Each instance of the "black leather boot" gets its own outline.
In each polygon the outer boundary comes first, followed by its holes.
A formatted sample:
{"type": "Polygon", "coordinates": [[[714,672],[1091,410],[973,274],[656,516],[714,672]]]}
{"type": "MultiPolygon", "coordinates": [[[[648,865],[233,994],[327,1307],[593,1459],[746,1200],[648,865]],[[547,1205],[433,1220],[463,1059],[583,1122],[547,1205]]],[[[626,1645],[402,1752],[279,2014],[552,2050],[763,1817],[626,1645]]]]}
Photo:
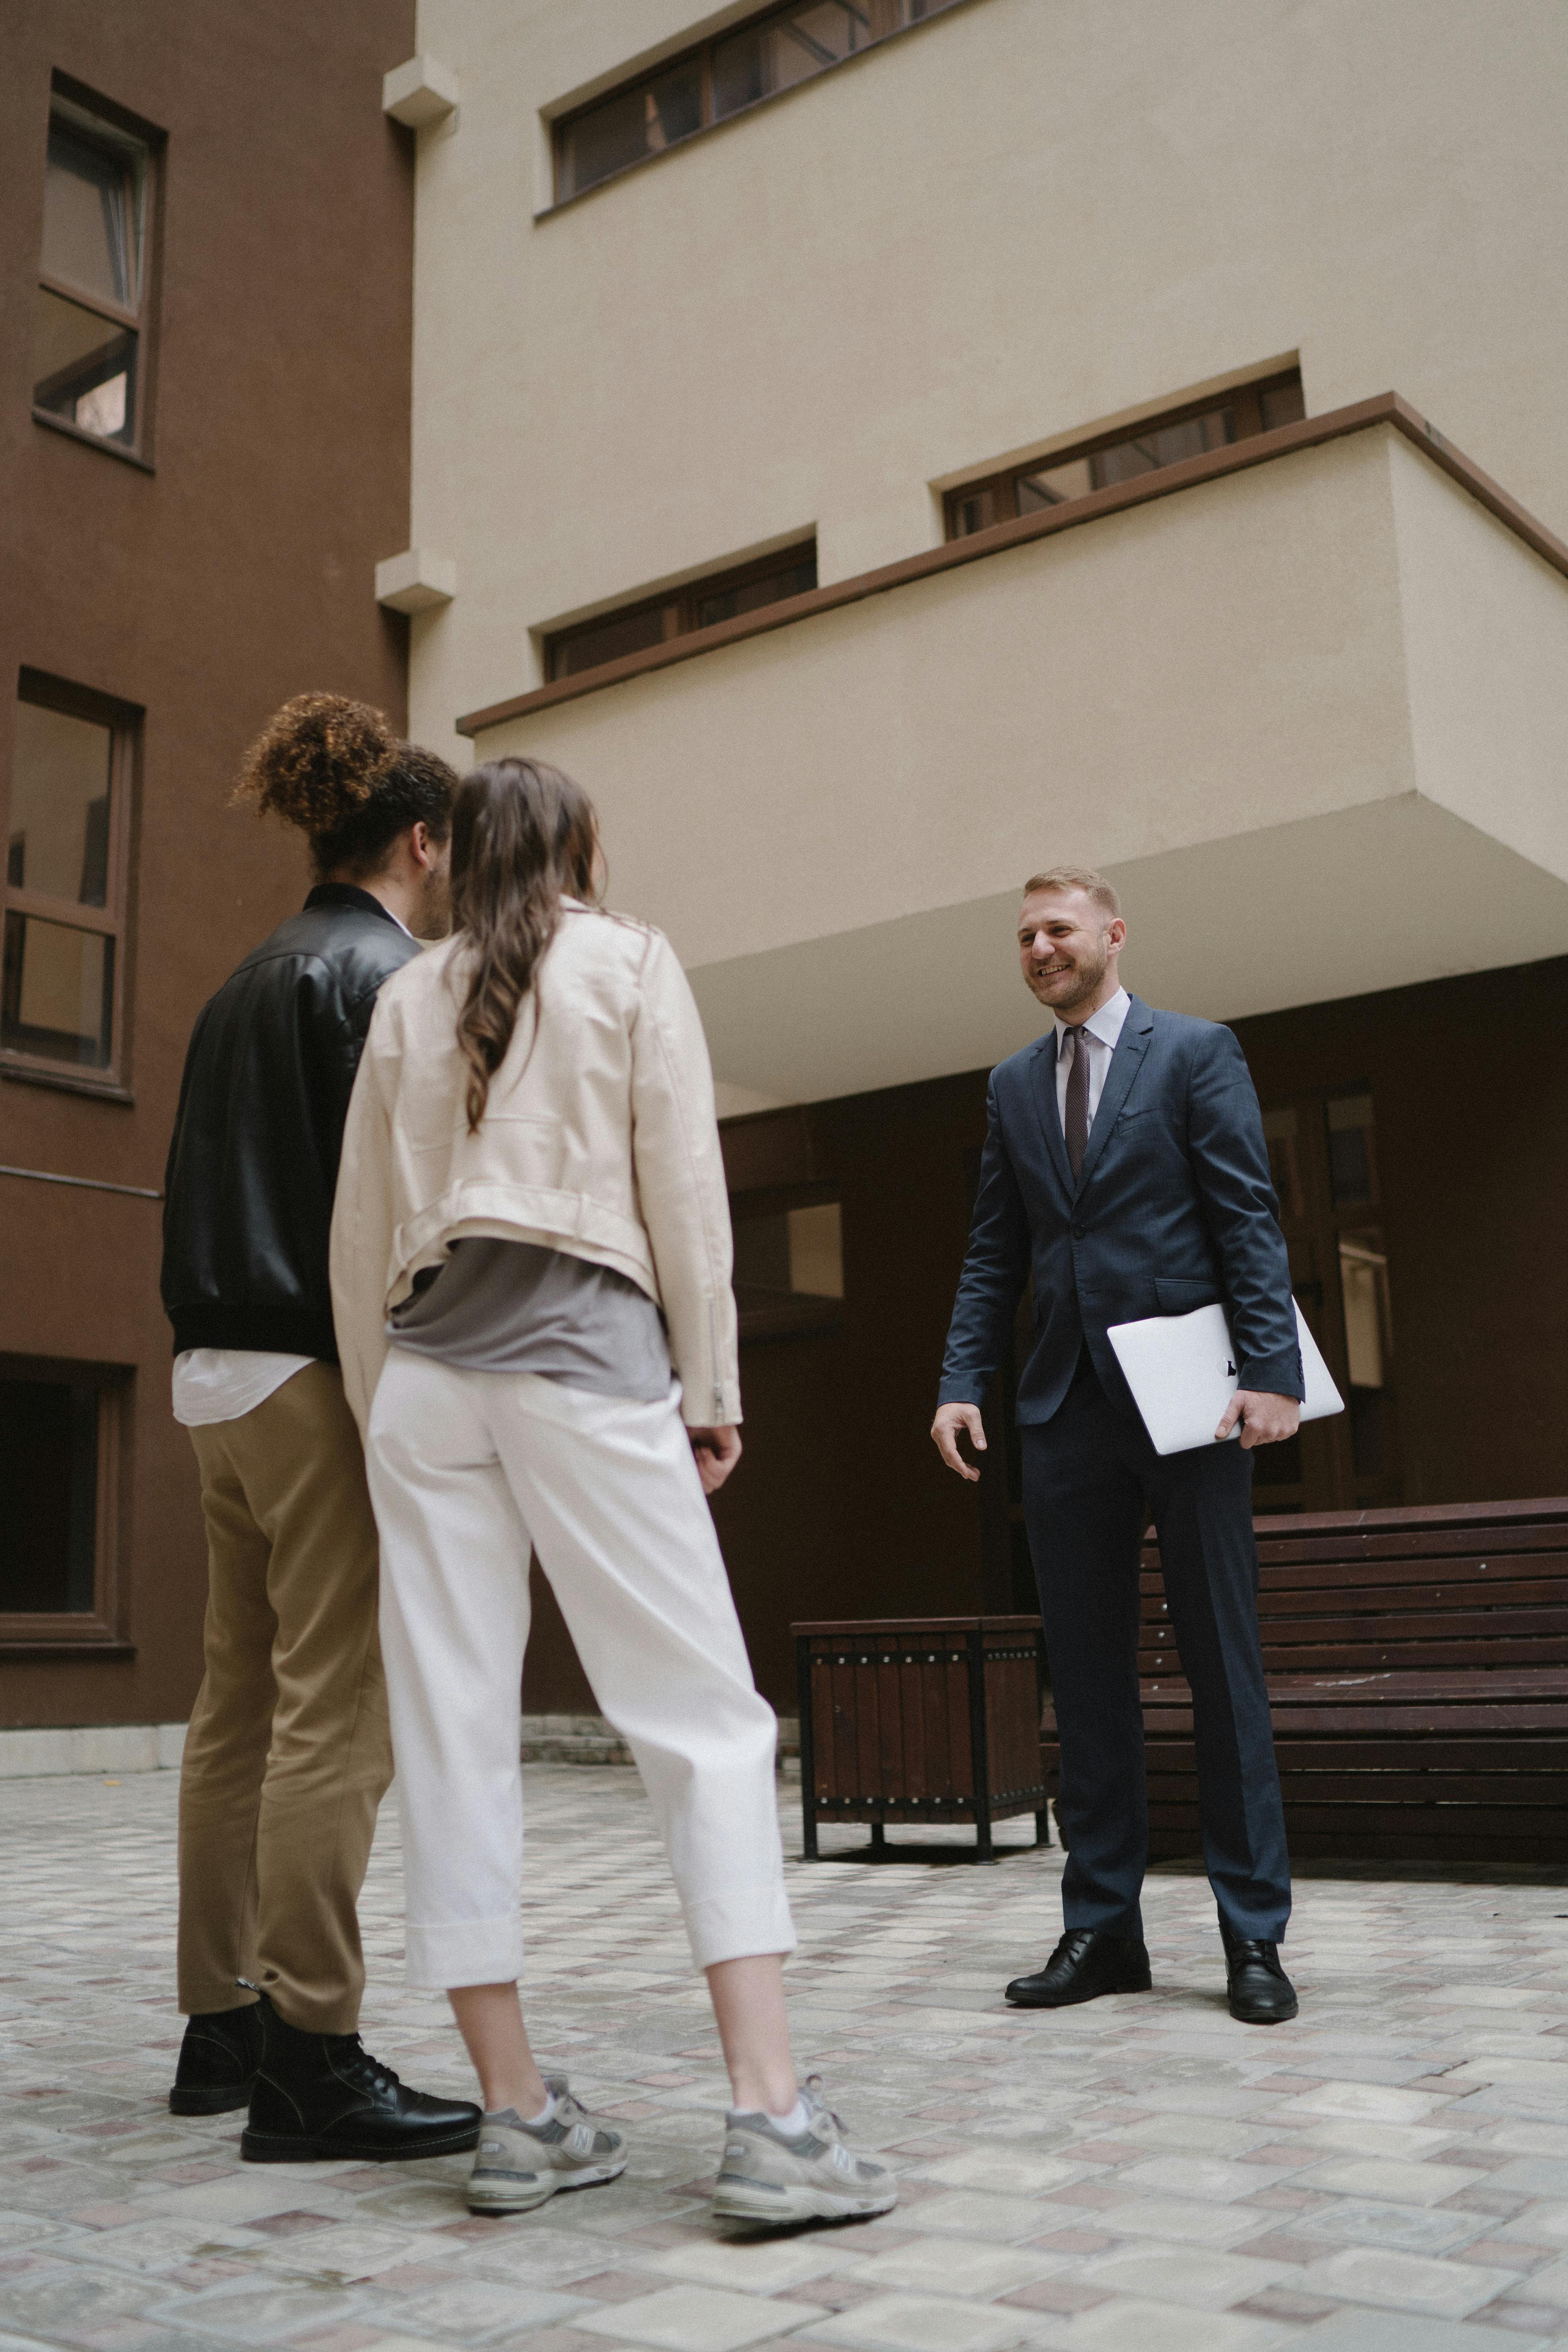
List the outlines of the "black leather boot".
{"type": "Polygon", "coordinates": [[[1226,1962],[1229,2009],[1232,2016],[1240,2021],[1262,2025],[1276,2024],[1297,2017],[1300,2000],[1279,1961],[1277,1942],[1237,1937],[1222,1917],[1220,1925],[1226,1962]]]}
{"type": "Polygon", "coordinates": [[[250,2096],[261,2048],[261,2025],[258,2007],[248,2003],[224,2011],[195,2014],[188,2018],[177,2063],[175,2082],[169,2094],[169,2110],[177,2115],[212,2115],[245,2107],[250,2096]]]}
{"type": "Polygon", "coordinates": [[[1079,1929],[1065,1932],[1042,1970],[1013,1980],[1005,1989],[1005,2000],[1015,2007],[1050,2008],[1076,2004],[1102,1995],[1151,1990],[1152,1981],[1148,1951],[1142,1940],[1098,1930],[1079,1929]]]}
{"type": "Polygon", "coordinates": [[[287,2024],[264,1993],[256,2007],[262,2022],[262,2049],[241,2146],[242,2157],[253,2162],[280,2162],[341,2158],[376,2161],[410,2160],[467,2150],[476,2147],[482,2113],[477,2105],[420,2094],[402,2084],[396,2074],[366,2053],[358,2035],[304,2032],[287,2024]]]}

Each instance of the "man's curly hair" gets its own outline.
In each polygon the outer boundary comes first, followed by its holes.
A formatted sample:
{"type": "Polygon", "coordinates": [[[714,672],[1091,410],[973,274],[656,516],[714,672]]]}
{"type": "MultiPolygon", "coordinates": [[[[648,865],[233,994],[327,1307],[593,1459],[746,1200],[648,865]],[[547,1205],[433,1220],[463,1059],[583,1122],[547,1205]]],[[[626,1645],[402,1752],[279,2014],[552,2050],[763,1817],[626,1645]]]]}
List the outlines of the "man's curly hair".
{"type": "Polygon", "coordinates": [[[278,711],[246,753],[233,797],[306,832],[317,877],[342,871],[362,878],[378,870],[397,835],[418,821],[426,823],[436,841],[445,841],[450,827],[450,799],[458,779],[436,755],[398,740],[382,711],[345,697],[317,691],[295,697],[278,711]]]}

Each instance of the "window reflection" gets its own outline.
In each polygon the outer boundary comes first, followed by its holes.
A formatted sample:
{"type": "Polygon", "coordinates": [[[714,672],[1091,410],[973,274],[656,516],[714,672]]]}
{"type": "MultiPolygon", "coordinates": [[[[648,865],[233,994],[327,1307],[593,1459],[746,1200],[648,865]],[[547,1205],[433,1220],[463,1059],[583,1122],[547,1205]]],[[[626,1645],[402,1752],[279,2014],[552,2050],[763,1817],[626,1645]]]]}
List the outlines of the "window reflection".
{"type": "Polygon", "coordinates": [[[1306,412],[1299,374],[1288,379],[1240,391],[1198,413],[1149,425],[1103,446],[1012,472],[950,493],[948,503],[949,537],[963,537],[990,525],[1056,507],[1301,419],[1306,412]]]}
{"type": "Polygon", "coordinates": [[[139,257],[139,176],[133,154],[113,152],[57,119],[48,131],[42,268],[47,274],[123,308],[134,308],[138,299],[139,257]]]}
{"type": "Polygon", "coordinates": [[[1279,1202],[1281,1221],[1288,1224],[1302,1216],[1304,1201],[1300,1161],[1298,1111],[1294,1106],[1284,1106],[1263,1112],[1263,1127],[1268,1155],[1271,1181],[1279,1202]]]}
{"type": "Polygon", "coordinates": [[[1362,1204],[1376,1199],[1373,1124],[1373,1106],[1370,1093],[1334,1098],[1326,1106],[1331,1194],[1335,1206],[1362,1204]]]}
{"type": "Polygon", "coordinates": [[[828,1202],[736,1218],[734,1277],[738,1287],[788,1296],[841,1299],[844,1294],[840,1203],[828,1202]]]}
{"type": "Polygon", "coordinates": [[[114,940],[110,937],[10,910],[5,919],[3,980],[0,983],[0,1048],[97,1069],[108,1066],[110,1058],[114,940]]]}
{"type": "Polygon", "coordinates": [[[1380,1198],[1373,1097],[1362,1091],[1331,1098],[1324,1107],[1330,1190],[1338,1225],[1338,1255],[1349,1389],[1347,1402],[1352,1475],[1358,1479],[1381,1478],[1389,1470],[1393,1456],[1393,1339],[1387,1255],[1382,1228],[1345,1222],[1342,1213],[1373,1207],[1380,1198]]]}
{"type": "Polygon", "coordinates": [[[810,558],[793,562],[779,571],[763,573],[748,582],[707,594],[699,594],[695,601],[695,626],[713,625],[816,587],[816,566],[814,553],[810,558]]]}
{"type": "Polygon", "coordinates": [[[798,7],[760,27],[752,27],[716,45],[713,53],[714,112],[718,119],[798,82],[867,47],[874,37],[868,5],[855,5],[855,0],[821,0],[821,5],[798,7]]]}
{"type": "Polygon", "coordinates": [[[1349,1378],[1352,1386],[1379,1391],[1385,1386],[1391,1349],[1386,1254],[1377,1244],[1383,1237],[1380,1234],[1341,1237],[1339,1250],[1349,1378]]]}
{"type": "Polygon", "coordinates": [[[573,195],[715,123],[854,57],[887,36],[937,15],[954,0],[796,0],[796,5],[763,13],[753,22],[723,36],[669,68],[562,122],[556,133],[558,199],[573,195]]]}
{"type": "Polygon", "coordinates": [[[112,733],[109,727],[35,704],[17,702],[6,868],[7,885],[100,908],[107,903],[112,733]]]}
{"type": "Polygon", "coordinates": [[[552,677],[564,677],[643,650],[661,642],[666,635],[665,608],[653,608],[626,616],[610,616],[599,623],[590,623],[564,635],[555,644],[552,677]]]}
{"type": "Polygon", "coordinates": [[[622,610],[552,634],[544,645],[548,674],[552,681],[570,677],[705,627],[715,625],[814,589],[817,583],[816,547],[814,541],[710,576],[657,600],[634,604],[622,610]]]}
{"type": "Polygon", "coordinates": [[[103,437],[129,441],[132,423],[136,336],[93,311],[39,286],[35,296],[33,369],[33,404],[103,437]]]}
{"type": "Polygon", "coordinates": [[[734,1288],[742,1337],[757,1338],[835,1328],[845,1290],[840,1202],[817,1201],[787,1207],[751,1208],[742,1195],[733,1201],[734,1288]]]}

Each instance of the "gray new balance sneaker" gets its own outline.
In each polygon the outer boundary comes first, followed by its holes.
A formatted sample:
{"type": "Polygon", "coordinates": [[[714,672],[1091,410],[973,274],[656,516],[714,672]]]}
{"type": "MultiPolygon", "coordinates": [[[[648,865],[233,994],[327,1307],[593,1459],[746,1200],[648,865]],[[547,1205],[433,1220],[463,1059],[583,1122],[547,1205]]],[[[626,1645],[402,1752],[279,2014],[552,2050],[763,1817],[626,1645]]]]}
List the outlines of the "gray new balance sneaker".
{"type": "Polygon", "coordinates": [[[786,2137],[764,2113],[731,2114],[721,2164],[710,2209],[715,2218],[782,2227],[810,2221],[867,2218],[889,2211],[898,2200],[893,2175],[885,2168],[853,2153],[842,2137],[842,2125],[822,2098],[819,2078],[811,2076],[802,2094],[809,2115],[806,2129],[796,2138],[786,2137]]]}
{"type": "Polygon", "coordinates": [[[545,2075],[545,2084],[557,2101],[550,2121],[535,2125],[523,2121],[514,2109],[485,2114],[467,2190],[468,2210],[479,2215],[511,2215],[531,2210],[559,2190],[614,2180],[626,2169],[627,2151],[624,2135],[593,2119],[570,2093],[565,2076],[545,2075]]]}

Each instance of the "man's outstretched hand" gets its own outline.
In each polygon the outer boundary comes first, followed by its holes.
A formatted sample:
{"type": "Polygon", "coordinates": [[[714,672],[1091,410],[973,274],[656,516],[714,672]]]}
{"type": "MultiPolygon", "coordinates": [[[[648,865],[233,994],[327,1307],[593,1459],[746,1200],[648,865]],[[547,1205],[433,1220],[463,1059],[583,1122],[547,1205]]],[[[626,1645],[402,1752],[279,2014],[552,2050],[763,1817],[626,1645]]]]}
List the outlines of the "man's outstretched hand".
{"type": "Polygon", "coordinates": [[[969,1403],[948,1403],[939,1408],[930,1432],[945,1465],[968,1482],[978,1481],[979,1469],[965,1461],[959,1448],[958,1438],[964,1432],[977,1454],[987,1450],[980,1409],[969,1403]]]}
{"type": "Polygon", "coordinates": [[[1293,1438],[1300,1427],[1301,1406],[1297,1400],[1274,1393],[1237,1391],[1233,1396],[1215,1432],[1216,1442],[1228,1439],[1238,1420],[1243,1423],[1239,1442],[1245,1450],[1293,1438]]]}

